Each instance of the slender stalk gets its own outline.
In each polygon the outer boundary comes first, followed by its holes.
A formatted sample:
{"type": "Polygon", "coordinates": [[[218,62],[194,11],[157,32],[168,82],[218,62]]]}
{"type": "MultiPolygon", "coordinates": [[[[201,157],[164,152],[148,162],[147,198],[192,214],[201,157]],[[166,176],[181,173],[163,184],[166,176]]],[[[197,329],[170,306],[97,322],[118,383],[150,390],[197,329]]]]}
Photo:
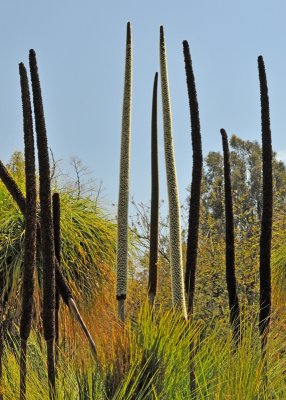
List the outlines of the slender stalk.
{"type": "Polygon", "coordinates": [[[270,121],[269,102],[267,81],[263,56],[258,56],[258,64],[260,87],[261,113],[262,143],[262,158],[263,180],[263,200],[261,225],[260,248],[260,303],[259,326],[261,340],[262,352],[264,352],[267,343],[267,339],[269,328],[271,308],[271,251],[272,229],[273,199],[272,155],[272,149],[270,121]]]}
{"type": "MultiPolygon", "coordinates": [[[[185,280],[185,287],[188,305],[188,313],[192,320],[194,304],[195,284],[197,264],[198,245],[199,233],[200,209],[201,186],[203,162],[199,110],[195,80],[188,41],[183,42],[183,49],[187,84],[191,124],[191,131],[193,155],[192,177],[189,212],[188,231],[185,280]]],[[[190,342],[190,389],[194,399],[196,395],[195,356],[195,355],[194,343],[190,342]]]]}
{"type": "Polygon", "coordinates": [[[127,24],[126,51],[125,62],[125,75],[124,88],[123,107],[122,118],[121,141],[120,171],[119,186],[118,210],[117,229],[117,282],[116,295],[118,302],[118,311],[119,317],[124,323],[125,317],[125,312],[124,307],[127,290],[127,273],[128,251],[128,212],[129,190],[130,148],[131,124],[131,111],[132,89],[132,49],[131,26],[130,21],[127,24]]]}
{"type": "Polygon", "coordinates": [[[85,323],[81,315],[73,298],[69,298],[69,307],[71,311],[74,315],[87,339],[89,343],[94,360],[98,363],[99,369],[100,367],[100,366],[98,362],[98,358],[95,344],[93,339],[88,329],[87,328],[85,323]]]}
{"type": "Polygon", "coordinates": [[[158,254],[158,242],[159,220],[159,179],[158,156],[158,145],[157,122],[157,97],[158,77],[158,73],[156,72],[154,80],[153,92],[152,109],[151,132],[151,178],[152,182],[151,187],[151,206],[150,229],[150,242],[149,265],[149,301],[152,306],[155,299],[157,287],[157,276],[158,254]]]}
{"type": "Polygon", "coordinates": [[[226,277],[229,301],[230,315],[230,321],[233,331],[233,335],[236,345],[238,345],[240,334],[240,312],[235,271],[235,263],[234,218],[233,212],[232,191],[230,157],[227,133],[221,128],[222,142],[223,146],[224,164],[225,199],[225,236],[226,248],[225,252],[226,262],[226,277]]]}
{"type": "Polygon", "coordinates": [[[43,321],[44,335],[47,345],[47,353],[48,375],[50,387],[50,397],[54,398],[56,393],[55,380],[54,347],[55,329],[55,258],[53,234],[51,204],[51,193],[50,170],[48,148],[45,120],[41,90],[35,51],[30,49],[29,58],[33,95],[33,99],[37,139],[40,185],[40,206],[41,232],[43,259],[43,321]]]}
{"type": "Polygon", "coordinates": [[[7,169],[2,162],[1,160],[0,162],[0,177],[2,181],[18,206],[23,215],[25,216],[26,210],[26,200],[14,179],[12,177],[9,173],[7,169]]]}
{"type": "Polygon", "coordinates": [[[203,162],[201,136],[199,110],[195,81],[188,41],[183,41],[183,46],[188,93],[191,122],[191,130],[193,154],[192,178],[191,189],[189,213],[188,233],[187,252],[186,264],[185,285],[188,302],[188,312],[190,316],[193,312],[194,297],[195,287],[195,282],[197,263],[198,244],[199,232],[200,208],[201,186],[203,162]]]}
{"type": "Polygon", "coordinates": [[[187,315],[185,301],[185,294],[182,261],[181,236],[180,209],[180,205],[178,193],[178,188],[174,152],[172,126],[172,121],[171,106],[169,88],[167,65],[166,50],[163,26],[160,26],[160,60],[161,82],[163,117],[164,136],[165,158],[167,178],[169,205],[170,231],[170,256],[172,279],[172,285],[173,305],[181,311],[187,320],[187,315]]]}
{"type": "MultiPolygon", "coordinates": [[[[61,265],[61,234],[60,217],[61,213],[60,204],[60,197],[59,193],[54,193],[52,197],[53,215],[53,222],[54,240],[55,254],[58,264],[61,265]]],[[[59,316],[60,298],[59,291],[56,287],[56,294],[55,317],[55,359],[57,365],[58,355],[59,333],[59,316]]]]}
{"type": "MultiPolygon", "coordinates": [[[[87,328],[79,311],[75,301],[63,275],[59,265],[56,258],[55,260],[56,274],[56,284],[60,294],[64,302],[68,307],[71,313],[76,319],[78,322],[90,345],[92,353],[96,361],[98,361],[97,357],[96,348],[94,342],[90,333],[87,328]]],[[[16,183],[9,173],[6,168],[0,160],[0,177],[11,195],[21,211],[25,217],[26,204],[26,200],[16,183]]],[[[41,226],[38,221],[37,228],[37,242],[40,247],[41,241],[41,226]]]]}
{"type": "Polygon", "coordinates": [[[22,98],[23,118],[24,133],[25,155],[26,196],[26,214],[25,221],[26,225],[25,234],[23,273],[22,298],[22,311],[20,325],[21,348],[20,367],[20,400],[26,400],[26,356],[27,342],[31,328],[33,304],[34,286],[34,272],[36,260],[36,241],[37,219],[37,205],[36,182],[35,159],[33,123],[29,86],[27,74],[25,66],[21,63],[19,67],[20,78],[22,98]]]}

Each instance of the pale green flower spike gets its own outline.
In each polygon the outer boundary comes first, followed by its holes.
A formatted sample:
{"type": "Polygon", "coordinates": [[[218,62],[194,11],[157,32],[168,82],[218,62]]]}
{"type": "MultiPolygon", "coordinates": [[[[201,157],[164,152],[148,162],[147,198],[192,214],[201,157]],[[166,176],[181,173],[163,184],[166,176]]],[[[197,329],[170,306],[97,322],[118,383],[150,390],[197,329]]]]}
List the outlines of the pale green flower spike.
{"type": "Polygon", "coordinates": [[[184,282],[183,274],[182,261],[181,236],[180,211],[180,206],[178,193],[178,189],[175,162],[172,133],[172,120],[170,98],[168,78],[167,63],[163,26],[160,26],[160,60],[161,82],[163,117],[164,138],[165,156],[167,179],[169,206],[170,230],[170,258],[171,264],[172,286],[173,306],[182,310],[183,315],[187,320],[187,314],[186,310],[184,282]]]}
{"type": "Polygon", "coordinates": [[[126,298],[127,286],[127,273],[128,251],[128,212],[129,190],[130,139],[131,131],[131,111],[132,89],[132,54],[131,31],[131,25],[128,21],[127,26],[126,50],[125,69],[124,93],[123,102],[122,122],[121,139],[120,173],[119,188],[118,209],[117,232],[117,286],[116,291],[118,303],[118,313],[121,320],[124,321],[125,317],[124,312],[124,303],[126,298]]]}

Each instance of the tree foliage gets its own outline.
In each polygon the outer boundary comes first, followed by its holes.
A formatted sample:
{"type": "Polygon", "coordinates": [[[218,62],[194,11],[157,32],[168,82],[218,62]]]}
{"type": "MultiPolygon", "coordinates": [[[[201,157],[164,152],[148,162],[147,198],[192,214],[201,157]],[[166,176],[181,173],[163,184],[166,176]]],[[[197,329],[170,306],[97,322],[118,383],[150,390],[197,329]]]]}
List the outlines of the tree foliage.
{"type": "MultiPolygon", "coordinates": [[[[237,282],[237,289],[243,312],[245,306],[254,312],[258,312],[259,296],[259,245],[261,206],[261,186],[262,182],[261,147],[257,141],[246,141],[234,135],[230,139],[230,153],[233,190],[233,205],[236,248],[237,282]]],[[[224,213],[223,157],[221,152],[209,152],[205,158],[202,191],[202,202],[200,224],[201,233],[199,243],[195,303],[195,317],[199,319],[212,319],[216,316],[223,317],[228,312],[228,295],[225,280],[225,248],[224,227],[225,222],[224,213]]],[[[274,203],[273,252],[274,263],[273,276],[275,297],[282,296],[286,286],[285,272],[286,258],[285,251],[282,247],[286,225],[286,168],[282,161],[277,160],[277,155],[273,152],[274,203]],[[277,258],[279,267],[275,268],[277,258]],[[283,276],[282,280],[277,277],[283,276]]],[[[166,306],[171,306],[168,228],[169,224],[168,215],[160,215],[159,242],[158,289],[157,302],[166,306]]],[[[136,215],[132,219],[132,229],[140,240],[142,253],[141,263],[146,267],[140,270],[141,284],[146,287],[146,280],[148,257],[143,250],[149,246],[149,214],[150,210],[148,205],[136,204],[136,215]]],[[[184,259],[186,256],[186,219],[182,218],[182,246],[184,259]]],[[[188,198],[182,216],[188,213],[188,198]]]]}
{"type": "MultiPolygon", "coordinates": [[[[116,237],[116,227],[114,222],[99,205],[97,195],[78,198],[76,183],[73,187],[69,178],[66,185],[61,184],[61,219],[62,241],[62,270],[74,295],[87,303],[100,292],[101,283],[114,281],[115,265],[116,237]]],[[[12,314],[19,313],[19,292],[22,270],[25,230],[24,219],[21,212],[2,182],[0,180],[0,205],[1,209],[0,220],[0,267],[6,278],[4,284],[4,302],[11,306],[6,308],[5,320],[12,314]]],[[[24,160],[21,152],[15,152],[6,167],[25,194],[24,160]]],[[[38,253],[36,270],[37,274],[36,297],[36,312],[41,300],[41,295],[39,290],[42,274],[42,256],[38,253]]]]}

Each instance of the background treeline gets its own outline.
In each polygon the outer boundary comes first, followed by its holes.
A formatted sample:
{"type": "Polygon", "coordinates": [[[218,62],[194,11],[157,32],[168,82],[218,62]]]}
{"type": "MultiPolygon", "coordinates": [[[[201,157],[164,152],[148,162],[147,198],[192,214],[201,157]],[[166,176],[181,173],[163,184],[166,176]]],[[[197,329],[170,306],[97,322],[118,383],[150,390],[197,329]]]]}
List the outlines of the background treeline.
{"type": "MultiPolygon", "coordinates": [[[[232,178],[236,252],[236,274],[239,296],[249,311],[257,312],[259,307],[259,241],[262,204],[262,179],[261,146],[257,141],[244,140],[233,134],[230,139],[230,158],[232,178]]],[[[225,280],[225,230],[223,157],[222,152],[209,152],[205,157],[202,183],[199,249],[196,283],[195,302],[196,306],[195,317],[209,320],[216,316],[222,317],[228,315],[227,290],[225,280]]],[[[286,258],[283,241],[285,225],[286,197],[286,168],[283,162],[279,160],[274,152],[273,157],[274,209],[273,232],[273,260],[286,258]]],[[[169,258],[168,217],[162,215],[160,222],[159,259],[159,278],[158,303],[171,306],[169,269],[169,258]]],[[[143,250],[148,247],[149,213],[149,204],[136,203],[135,212],[131,222],[131,229],[137,237],[140,244],[138,248],[138,255],[142,263],[146,265],[148,253],[143,250]]],[[[286,273],[284,268],[284,276],[282,280],[283,268],[273,268],[273,296],[277,299],[283,292],[282,288],[278,289],[276,285],[285,284],[286,273]]],[[[182,206],[182,221],[183,253],[186,257],[187,225],[188,198],[182,206]]],[[[147,269],[145,268],[137,274],[139,281],[145,286],[147,277],[147,269]]]]}

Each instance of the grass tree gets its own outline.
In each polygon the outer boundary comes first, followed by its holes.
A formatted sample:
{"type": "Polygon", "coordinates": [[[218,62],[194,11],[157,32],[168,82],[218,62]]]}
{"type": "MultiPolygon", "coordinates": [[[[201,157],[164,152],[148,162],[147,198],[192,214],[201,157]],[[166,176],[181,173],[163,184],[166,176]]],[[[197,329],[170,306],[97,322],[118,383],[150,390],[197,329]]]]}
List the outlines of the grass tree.
{"type": "Polygon", "coordinates": [[[156,72],[154,80],[153,91],[152,109],[151,128],[151,181],[152,179],[151,188],[151,206],[150,229],[150,242],[149,265],[149,301],[152,306],[155,299],[157,287],[157,275],[158,253],[158,240],[159,218],[159,180],[158,157],[157,116],[157,95],[158,77],[158,73],[156,72]]]}
{"type": "Polygon", "coordinates": [[[165,157],[167,180],[169,207],[170,229],[170,257],[172,281],[172,287],[173,305],[182,312],[185,318],[187,318],[185,299],[184,279],[183,274],[182,259],[181,236],[180,207],[175,161],[173,141],[171,105],[169,88],[167,64],[166,49],[163,25],[160,28],[160,61],[161,83],[163,118],[165,157]]]}
{"type": "MultiPolygon", "coordinates": [[[[55,258],[55,271],[56,285],[62,298],[64,302],[68,307],[71,313],[75,318],[80,326],[89,343],[92,354],[96,362],[98,361],[96,347],[93,339],[79,311],[76,303],[71,291],[61,270],[60,266],[55,258]]],[[[26,210],[26,200],[23,194],[19,188],[17,184],[9,172],[2,162],[0,160],[0,178],[3,182],[8,191],[25,217],[26,210]]],[[[37,240],[38,246],[40,246],[41,240],[41,225],[38,220],[37,227],[37,240]]]]}
{"type": "Polygon", "coordinates": [[[126,51],[125,60],[125,74],[124,87],[123,106],[122,117],[121,140],[120,168],[119,187],[118,208],[117,221],[117,280],[116,295],[118,302],[118,314],[120,319],[124,322],[125,316],[125,312],[124,307],[127,289],[127,274],[128,252],[128,213],[129,191],[130,150],[131,122],[132,81],[132,48],[131,25],[129,21],[127,24],[126,51]]]}
{"type": "Polygon", "coordinates": [[[233,203],[232,200],[232,191],[231,174],[230,157],[227,133],[224,129],[221,129],[222,142],[223,146],[224,166],[224,183],[225,205],[225,238],[226,248],[225,252],[226,264],[226,278],[228,293],[230,313],[230,321],[233,331],[233,336],[236,344],[238,344],[240,333],[240,312],[235,271],[235,252],[234,229],[233,203]]]}
{"type": "Polygon", "coordinates": [[[22,309],[20,327],[21,345],[20,368],[20,399],[26,399],[26,372],[27,374],[26,362],[27,342],[31,328],[33,304],[34,284],[34,273],[36,258],[36,245],[37,223],[37,203],[36,184],[35,157],[33,125],[32,111],[30,97],[28,78],[25,66],[22,63],[19,65],[22,99],[24,134],[25,154],[26,197],[25,237],[24,261],[23,262],[22,299],[22,309]]]}
{"type": "Polygon", "coordinates": [[[269,102],[267,81],[265,67],[263,57],[259,55],[258,60],[258,64],[260,87],[261,113],[262,143],[262,159],[263,181],[263,200],[261,224],[260,249],[260,304],[259,327],[262,343],[261,341],[263,353],[266,345],[269,328],[271,308],[271,251],[272,229],[273,199],[272,155],[272,144],[270,122],[269,102]]]}
{"type": "Polygon", "coordinates": [[[40,83],[36,58],[36,54],[34,50],[30,50],[29,58],[33,97],[38,154],[39,172],[39,179],[40,183],[39,188],[40,208],[41,234],[43,265],[43,321],[44,335],[47,346],[47,354],[48,376],[51,389],[51,397],[55,397],[55,370],[54,349],[55,327],[55,258],[53,234],[52,214],[51,203],[51,192],[50,169],[48,147],[44,113],[40,83]]]}

